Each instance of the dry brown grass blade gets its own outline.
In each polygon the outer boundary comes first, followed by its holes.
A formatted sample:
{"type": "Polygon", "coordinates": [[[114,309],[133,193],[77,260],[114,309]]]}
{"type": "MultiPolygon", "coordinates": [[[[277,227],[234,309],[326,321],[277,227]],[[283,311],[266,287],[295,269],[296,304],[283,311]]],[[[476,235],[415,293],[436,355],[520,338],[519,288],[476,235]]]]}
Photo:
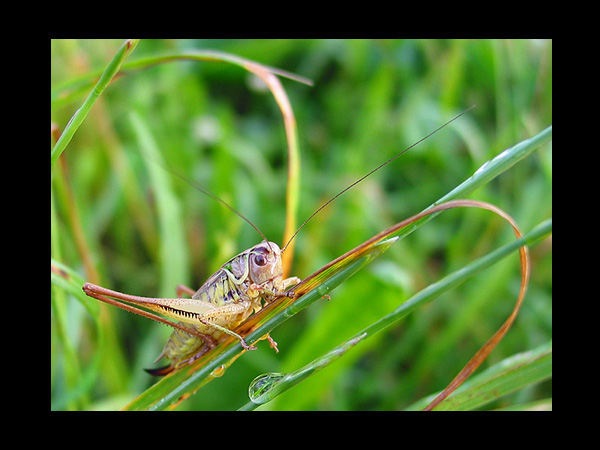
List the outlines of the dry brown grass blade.
{"type": "MultiPolygon", "coordinates": [[[[432,410],[462,384],[470,375],[487,357],[505,335],[515,320],[525,297],[530,276],[530,261],[528,248],[524,246],[519,249],[521,268],[521,283],[518,297],[511,313],[507,319],[494,335],[489,339],[442,392],[428,405],[424,409],[426,412],[432,410]]],[[[493,205],[481,202],[474,202],[466,200],[460,200],[464,206],[477,206],[494,212],[510,223],[517,239],[523,236],[514,220],[506,213],[493,205]],[[464,203],[469,201],[472,205],[464,203]]]]}

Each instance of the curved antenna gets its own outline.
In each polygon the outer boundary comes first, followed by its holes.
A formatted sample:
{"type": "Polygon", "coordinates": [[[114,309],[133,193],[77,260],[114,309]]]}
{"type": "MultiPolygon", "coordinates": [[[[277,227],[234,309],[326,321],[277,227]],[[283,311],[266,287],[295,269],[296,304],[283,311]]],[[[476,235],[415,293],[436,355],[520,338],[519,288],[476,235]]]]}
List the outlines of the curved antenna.
{"type": "Polygon", "coordinates": [[[301,225],[292,236],[281,250],[282,254],[291,242],[305,225],[317,214],[323,209],[347,191],[380,169],[419,144],[451,123],[475,107],[473,104],[472,106],[463,111],[439,127],[405,149],[388,160],[366,174],[351,184],[333,197],[320,207],[309,217],[301,225]]]}
{"type": "Polygon", "coordinates": [[[191,179],[167,166],[161,162],[157,161],[153,161],[159,165],[172,174],[176,176],[189,185],[193,187],[212,199],[217,201],[234,213],[249,224],[253,228],[257,231],[262,238],[266,241],[269,248],[273,251],[269,243],[269,241],[259,228],[240,212],[226,202],[222,199],[210,191],[202,186],[197,182],[195,180],[191,179]]]}

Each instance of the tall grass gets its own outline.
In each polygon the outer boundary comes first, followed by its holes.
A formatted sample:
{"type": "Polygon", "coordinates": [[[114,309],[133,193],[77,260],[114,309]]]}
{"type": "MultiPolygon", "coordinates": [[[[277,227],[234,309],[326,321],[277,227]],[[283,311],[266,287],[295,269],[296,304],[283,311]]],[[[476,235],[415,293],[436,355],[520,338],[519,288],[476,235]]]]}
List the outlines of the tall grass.
{"type": "MultiPolygon", "coordinates": [[[[270,239],[282,242],[285,221],[286,137],[277,103],[247,71],[224,63],[180,61],[136,71],[126,63],[168,52],[213,48],[312,78],[314,87],[282,80],[296,116],[301,157],[300,222],[336,192],[432,130],[455,113],[476,102],[475,110],[345,194],[320,214],[299,234],[291,274],[303,277],[387,227],[433,203],[501,151],[540,132],[552,123],[552,43],[548,41],[332,41],[328,40],[228,41],[142,41],[125,64],[127,75],[115,78],[95,103],[53,169],[51,230],[53,258],[85,280],[132,294],[173,296],[177,283],[197,287],[228,258],[260,240],[256,232],[229,211],[171,176],[158,173],[143,155],[150,150],[168,166],[211,190],[248,216],[270,239]]],[[[444,387],[509,314],[520,282],[517,257],[497,264],[391,328],[358,345],[334,363],[264,406],[274,409],[401,409],[444,387]]],[[[192,409],[236,409],[247,402],[247,388],[254,377],[264,372],[291,372],[307,364],[393,310],[415,292],[510,240],[510,233],[485,214],[462,210],[445,213],[397,244],[374,263],[336,289],[331,300],[318,302],[274,331],[281,353],[275,354],[266,344],[240,358],[229,370],[179,406],[192,409]]],[[[140,369],[151,365],[171,330],[113,308],[86,309],[70,294],[53,286],[51,382],[53,409],[120,409],[155,381],[140,369]]],[[[511,214],[525,232],[552,215],[552,168],[551,145],[547,145],[468,197],[496,204],[511,214]]],[[[53,121],[62,130],[91,91],[88,74],[105,68],[123,43],[119,41],[57,41],[52,42],[53,121]]],[[[545,240],[532,249],[533,265],[531,285],[518,320],[485,367],[547,343],[552,335],[552,279],[551,240],[545,240]]],[[[551,381],[509,393],[486,407],[509,407],[551,397],[551,381]]]]}

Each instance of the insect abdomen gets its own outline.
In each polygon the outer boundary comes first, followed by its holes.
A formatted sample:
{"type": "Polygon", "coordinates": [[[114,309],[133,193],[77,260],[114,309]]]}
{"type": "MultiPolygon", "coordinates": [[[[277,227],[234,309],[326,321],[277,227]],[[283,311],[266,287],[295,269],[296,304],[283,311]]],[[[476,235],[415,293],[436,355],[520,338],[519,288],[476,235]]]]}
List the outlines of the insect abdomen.
{"type": "MultiPolygon", "coordinates": [[[[172,361],[169,367],[174,369],[184,362],[190,362],[197,357],[205,353],[210,347],[207,342],[180,329],[175,329],[167,341],[159,358],[164,357],[172,361]]],[[[211,337],[216,340],[222,336],[222,333],[218,331],[212,331],[209,335],[204,325],[194,325],[180,322],[181,325],[189,329],[198,331],[211,337]]],[[[171,371],[162,372],[165,368],[158,369],[160,373],[154,375],[163,375],[171,371]]]]}

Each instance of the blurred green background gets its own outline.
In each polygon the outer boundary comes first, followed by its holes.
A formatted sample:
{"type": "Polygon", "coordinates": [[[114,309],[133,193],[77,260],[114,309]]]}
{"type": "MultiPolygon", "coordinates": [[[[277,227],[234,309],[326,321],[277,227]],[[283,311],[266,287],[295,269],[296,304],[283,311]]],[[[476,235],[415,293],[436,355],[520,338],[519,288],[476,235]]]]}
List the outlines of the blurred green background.
{"type": "MultiPolygon", "coordinates": [[[[302,278],[387,227],[427,207],[472,174],[485,161],[552,124],[552,42],[548,40],[142,40],[128,61],[188,49],[216,49],[313,79],[313,87],[282,78],[296,116],[301,154],[301,189],[299,223],[343,188],[472,104],[478,107],[348,192],[313,219],[298,236],[292,274],[302,278]]],[[[52,171],[51,257],[76,270],[84,280],[134,295],[174,297],[177,283],[197,288],[229,258],[261,240],[257,233],[237,216],[165,171],[153,176],[150,160],[159,160],[217,194],[253,221],[270,239],[281,243],[285,218],[286,142],[281,114],[270,92],[245,70],[226,63],[177,61],[120,76],[104,92],[52,171]]],[[[510,314],[521,282],[516,254],[348,352],[336,362],[262,408],[284,410],[400,410],[423,396],[443,388],[510,314]]],[[[247,386],[259,373],[294,371],[389,312],[415,292],[513,238],[508,226],[488,213],[463,209],[446,212],[403,240],[332,293],[331,300],[316,303],[273,332],[281,353],[276,354],[264,342],[184,403],[178,409],[234,410],[248,401],[247,386]]],[[[51,392],[53,409],[120,409],[155,381],[141,369],[152,365],[170,332],[168,327],[102,304],[102,344],[96,323],[78,301],[53,286],[52,295],[63,301],[65,322],[60,328],[53,308],[51,335],[51,392]]],[[[509,212],[526,232],[552,215],[552,145],[547,145],[469,197],[494,203],[509,212]]],[[[76,82],[104,68],[124,41],[120,40],[60,40],[51,41],[52,121],[61,132],[92,87],[76,82]]],[[[550,238],[532,248],[533,270],[529,291],[517,322],[483,367],[546,342],[552,337],[552,244],[550,238]]],[[[487,407],[498,408],[552,397],[551,380],[500,399],[487,407]]]]}

